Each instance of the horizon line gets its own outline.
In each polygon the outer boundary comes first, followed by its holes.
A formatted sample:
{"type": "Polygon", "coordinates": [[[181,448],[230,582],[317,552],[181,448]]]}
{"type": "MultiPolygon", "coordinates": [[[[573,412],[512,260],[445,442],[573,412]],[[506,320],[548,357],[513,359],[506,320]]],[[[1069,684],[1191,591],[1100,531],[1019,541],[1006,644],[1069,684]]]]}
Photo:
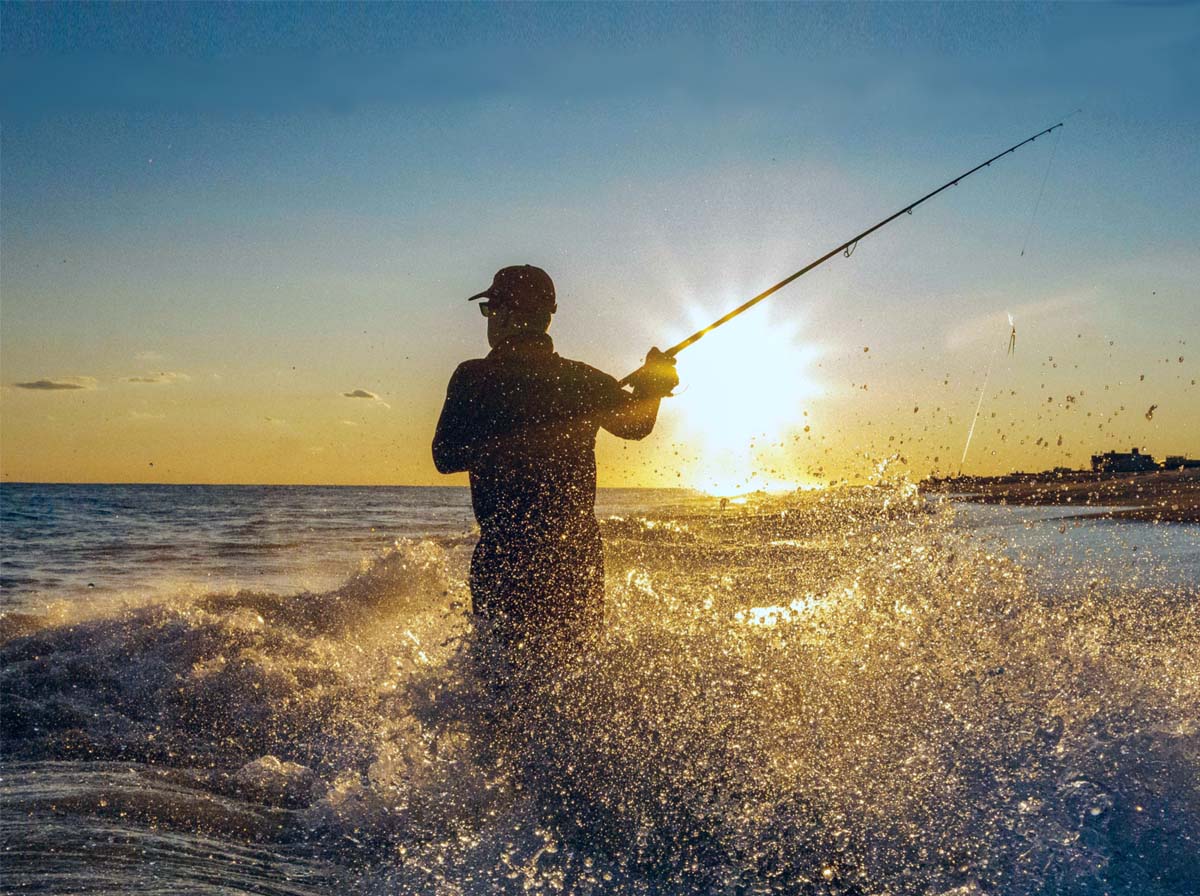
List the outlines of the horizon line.
{"type": "MultiPolygon", "coordinates": [[[[0,479],[0,487],[7,485],[106,486],[210,487],[281,488],[451,488],[470,489],[469,484],[448,483],[444,484],[318,483],[227,482],[164,482],[142,481],[79,481],[57,480],[10,480],[0,479]]],[[[598,490],[680,491],[689,492],[698,490],[682,486],[598,486],[598,490]]]]}

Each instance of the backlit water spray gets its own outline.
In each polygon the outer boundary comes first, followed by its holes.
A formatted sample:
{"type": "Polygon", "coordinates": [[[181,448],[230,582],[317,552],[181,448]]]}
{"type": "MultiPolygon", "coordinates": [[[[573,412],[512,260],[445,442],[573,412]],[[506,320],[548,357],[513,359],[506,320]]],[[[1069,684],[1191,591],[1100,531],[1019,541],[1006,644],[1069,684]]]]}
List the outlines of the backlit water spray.
{"type": "MultiPolygon", "coordinates": [[[[552,675],[526,676],[495,658],[463,612],[471,539],[458,529],[403,539],[338,587],[290,594],[257,590],[185,594],[89,616],[9,616],[0,643],[1,834],[5,891],[221,894],[439,894],[918,896],[1186,896],[1200,879],[1200,613],[1191,529],[1043,519],[1044,508],[962,507],[923,497],[912,483],[880,479],[869,486],[733,502],[679,496],[677,505],[615,510],[601,521],[608,554],[604,635],[552,675]]],[[[320,518],[361,519],[361,499],[320,492],[320,518]]],[[[447,490],[421,490],[428,515],[447,490]]]]}

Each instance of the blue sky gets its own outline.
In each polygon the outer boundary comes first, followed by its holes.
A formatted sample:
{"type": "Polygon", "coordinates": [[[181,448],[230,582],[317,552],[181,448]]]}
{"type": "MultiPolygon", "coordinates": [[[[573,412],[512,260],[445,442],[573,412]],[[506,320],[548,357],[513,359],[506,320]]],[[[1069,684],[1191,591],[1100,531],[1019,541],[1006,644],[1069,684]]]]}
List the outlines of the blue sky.
{"type": "MultiPolygon", "coordinates": [[[[561,351],[623,374],[649,345],[684,335],[697,308],[714,316],[971,164],[1069,114],[1025,258],[1017,257],[1051,148],[1039,142],[862,245],[855,259],[800,283],[761,313],[802,328],[800,339],[819,344],[826,424],[849,454],[884,450],[863,427],[951,378],[963,387],[949,404],[973,405],[981,364],[967,324],[1026,308],[1039,364],[1056,352],[1055,322],[1096,343],[1117,332],[1126,352],[1090,369],[1080,341],[1081,384],[1128,377],[1181,332],[1196,333],[1200,232],[1200,5],[945,5],[4,5],[1,200],[5,476],[50,476],[85,457],[113,457],[87,476],[140,476],[117,461],[134,447],[112,421],[137,412],[146,427],[136,445],[180,445],[214,427],[233,427],[240,437],[214,439],[244,479],[327,480],[351,463],[389,481],[434,481],[426,444],[446,377],[460,359],[482,352],[478,318],[461,302],[504,263],[538,262],[554,274],[562,299],[554,333],[561,351]],[[389,400],[387,412],[343,422],[341,394],[360,387],[389,400]],[[73,376],[94,378],[88,395],[25,394],[11,384],[73,376]],[[150,397],[123,382],[151,365],[185,376],[150,397]],[[846,402],[872,344],[872,377],[890,388],[846,402]],[[75,450],[49,464],[44,447],[70,429],[75,450]],[[236,445],[261,440],[277,448],[239,454],[236,445]]],[[[1187,359],[1168,382],[1161,425],[1103,432],[1163,451],[1200,450],[1187,411],[1200,413],[1187,359]]],[[[605,467],[634,464],[637,481],[666,481],[665,442],[605,467]]],[[[905,435],[929,468],[962,419],[905,435]]],[[[1011,374],[1028,412],[1040,372],[1011,374]]],[[[176,457],[179,474],[221,476],[216,455],[201,470],[176,457]]],[[[993,463],[1012,466],[1024,458],[1006,446],[993,463]]],[[[1089,447],[1082,429],[1072,456],[1075,463],[1089,447]]],[[[668,420],[664,439],[688,438],[668,420]]]]}

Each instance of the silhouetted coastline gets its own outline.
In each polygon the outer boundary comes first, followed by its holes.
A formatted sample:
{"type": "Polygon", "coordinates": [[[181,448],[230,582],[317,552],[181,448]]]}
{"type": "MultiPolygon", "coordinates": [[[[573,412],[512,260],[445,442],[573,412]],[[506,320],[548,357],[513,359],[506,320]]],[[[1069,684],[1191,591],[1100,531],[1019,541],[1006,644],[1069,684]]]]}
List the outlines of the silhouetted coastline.
{"type": "Polygon", "coordinates": [[[1080,507],[1080,516],[1159,522],[1200,522],[1200,470],[1194,466],[1129,474],[1060,469],[1038,472],[1020,472],[994,477],[962,476],[928,479],[922,485],[926,491],[946,493],[981,503],[1080,507]]]}

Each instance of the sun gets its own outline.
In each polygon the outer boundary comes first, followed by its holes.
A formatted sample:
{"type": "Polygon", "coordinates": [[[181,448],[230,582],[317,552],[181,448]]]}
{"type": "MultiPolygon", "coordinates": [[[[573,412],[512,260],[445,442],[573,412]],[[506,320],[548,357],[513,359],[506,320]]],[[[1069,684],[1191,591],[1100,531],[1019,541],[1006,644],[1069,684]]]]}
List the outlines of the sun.
{"type": "MultiPolygon", "coordinates": [[[[704,337],[677,357],[682,389],[671,405],[680,441],[689,448],[683,462],[685,479],[692,488],[721,496],[747,492],[789,490],[808,485],[796,472],[803,460],[793,438],[809,423],[807,404],[823,392],[812,371],[820,349],[803,339],[797,314],[771,316],[767,308],[756,308],[704,337]]],[[[690,315],[698,330],[721,313],[694,307],[690,315]]]]}

